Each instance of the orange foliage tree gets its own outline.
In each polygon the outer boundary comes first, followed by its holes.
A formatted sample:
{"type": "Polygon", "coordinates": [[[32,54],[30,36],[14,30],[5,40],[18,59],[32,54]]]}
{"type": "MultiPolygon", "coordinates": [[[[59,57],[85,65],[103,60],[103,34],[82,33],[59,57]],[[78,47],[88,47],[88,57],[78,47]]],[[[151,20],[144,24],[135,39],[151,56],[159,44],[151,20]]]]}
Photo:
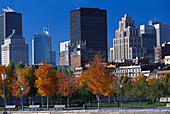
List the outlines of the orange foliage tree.
{"type": "Polygon", "coordinates": [[[13,81],[11,92],[13,96],[18,97],[20,97],[21,101],[21,104],[24,104],[22,103],[23,101],[23,96],[27,94],[29,92],[30,88],[30,87],[26,80],[25,79],[24,73],[23,73],[25,69],[17,69],[16,72],[17,75],[16,80],[13,81]]]}
{"type": "Polygon", "coordinates": [[[89,61],[89,66],[85,72],[84,70],[84,73],[78,78],[81,78],[79,83],[80,85],[84,83],[86,83],[88,87],[88,91],[89,89],[94,95],[95,93],[98,103],[98,109],[100,109],[100,96],[102,95],[109,96],[113,94],[114,94],[115,88],[116,88],[115,85],[116,85],[114,80],[115,80],[114,76],[111,76],[109,70],[106,69],[106,66],[105,66],[101,63],[105,62],[105,58],[104,60],[101,55],[97,54],[99,55],[95,55],[94,60],[90,62],[89,61]]]}
{"type": "Polygon", "coordinates": [[[159,79],[157,79],[154,77],[155,78],[150,79],[152,78],[148,79],[148,85],[153,85],[151,84],[155,83],[159,81],[159,79]]]}
{"type": "Polygon", "coordinates": [[[77,88],[76,77],[72,74],[74,73],[68,72],[66,69],[64,72],[60,72],[58,75],[59,80],[57,81],[59,82],[58,85],[59,87],[58,94],[62,96],[66,96],[67,98],[67,107],[70,107],[70,99],[73,93],[74,95],[75,91],[76,93],[78,89],[77,88]]]}
{"type": "MultiPolygon", "coordinates": [[[[5,66],[0,65],[0,74],[1,75],[1,74],[6,74],[7,76],[5,82],[5,94],[6,98],[10,98],[12,95],[10,91],[11,89],[11,84],[13,83],[13,79],[16,77],[14,76],[15,74],[13,70],[14,69],[11,69],[5,66]]],[[[3,99],[4,96],[3,89],[3,81],[1,77],[2,76],[0,76],[0,95],[3,99]]],[[[7,100],[6,103],[7,105],[7,100]]]]}
{"type": "Polygon", "coordinates": [[[57,79],[58,80],[56,72],[53,68],[54,67],[49,66],[51,65],[44,62],[40,63],[43,65],[41,66],[36,70],[35,75],[37,78],[37,80],[35,82],[35,87],[38,88],[38,93],[42,95],[43,96],[47,96],[47,109],[49,109],[49,96],[51,96],[55,93],[57,92],[58,83],[57,79]]]}

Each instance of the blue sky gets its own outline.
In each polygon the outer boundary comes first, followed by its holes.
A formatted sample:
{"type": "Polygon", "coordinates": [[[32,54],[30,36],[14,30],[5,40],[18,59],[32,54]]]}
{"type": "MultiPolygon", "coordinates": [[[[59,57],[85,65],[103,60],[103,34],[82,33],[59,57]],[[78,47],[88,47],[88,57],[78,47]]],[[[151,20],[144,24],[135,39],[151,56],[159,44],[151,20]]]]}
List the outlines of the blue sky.
{"type": "Polygon", "coordinates": [[[57,53],[57,63],[59,63],[59,43],[70,39],[70,35],[69,28],[70,30],[69,21],[69,13],[70,11],[80,7],[85,7],[105,9],[107,10],[108,37],[110,40],[110,46],[114,45],[113,44],[113,39],[115,36],[115,30],[119,28],[118,27],[119,22],[126,12],[134,21],[135,19],[135,24],[138,29],[141,24],[148,24],[149,21],[152,20],[156,19],[162,21],[162,23],[170,25],[170,0],[0,0],[0,9],[2,12],[2,8],[6,8],[7,6],[8,5],[17,12],[22,12],[23,14],[23,30],[24,36],[26,39],[26,43],[28,43],[30,47],[29,48],[29,52],[30,64],[31,62],[31,42],[34,33],[43,33],[43,27],[47,27],[49,23],[50,30],[50,34],[52,37],[52,49],[56,51],[57,53]]]}

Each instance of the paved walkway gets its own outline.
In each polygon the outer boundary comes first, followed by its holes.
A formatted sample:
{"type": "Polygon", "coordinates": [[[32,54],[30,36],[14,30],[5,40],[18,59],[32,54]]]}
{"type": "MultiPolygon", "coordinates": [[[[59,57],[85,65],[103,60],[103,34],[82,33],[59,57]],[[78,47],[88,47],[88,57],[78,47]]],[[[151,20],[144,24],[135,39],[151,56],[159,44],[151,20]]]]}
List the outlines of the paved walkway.
{"type": "Polygon", "coordinates": [[[166,112],[170,113],[170,107],[161,107],[157,108],[122,108],[124,109],[116,108],[102,108],[99,110],[96,108],[90,108],[86,109],[78,108],[67,108],[63,110],[54,110],[54,108],[50,108],[47,112],[47,109],[45,108],[42,109],[38,111],[33,111],[28,109],[24,109],[24,111],[21,110],[17,111],[8,111],[9,113],[13,112],[11,113],[20,112],[26,112],[24,113],[29,112],[31,113],[36,112],[46,112],[46,113],[51,112],[166,112]]]}

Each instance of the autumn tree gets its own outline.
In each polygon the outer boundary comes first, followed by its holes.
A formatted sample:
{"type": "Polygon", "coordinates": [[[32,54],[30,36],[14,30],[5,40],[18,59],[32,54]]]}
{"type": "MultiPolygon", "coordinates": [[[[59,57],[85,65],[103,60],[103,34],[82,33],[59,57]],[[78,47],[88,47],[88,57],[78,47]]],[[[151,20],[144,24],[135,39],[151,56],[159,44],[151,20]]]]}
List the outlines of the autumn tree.
{"type": "Polygon", "coordinates": [[[95,94],[98,102],[98,109],[100,109],[100,96],[102,95],[106,95],[104,96],[110,95],[110,91],[112,93],[114,93],[114,88],[115,88],[113,83],[114,83],[113,79],[114,80],[113,76],[111,76],[109,70],[106,69],[106,65],[105,67],[102,63],[106,61],[101,57],[103,56],[99,55],[95,55],[94,60],[90,62],[89,61],[89,66],[85,72],[84,70],[84,72],[80,77],[82,82],[80,82],[80,84],[83,83],[87,83],[88,89],[89,90],[94,94],[95,94]]]}
{"type": "MultiPolygon", "coordinates": [[[[11,91],[10,93],[11,87],[12,82],[13,84],[13,79],[15,78],[15,74],[14,70],[8,67],[0,65],[0,74],[6,74],[7,76],[5,82],[5,94],[6,98],[9,98],[12,96],[11,91]]],[[[1,77],[0,80],[0,95],[3,99],[4,96],[3,89],[3,81],[1,77]]],[[[7,103],[7,99],[6,100],[6,105],[7,103]]]]}
{"type": "Polygon", "coordinates": [[[25,69],[24,70],[23,74],[24,74],[26,82],[29,84],[30,88],[30,90],[27,95],[29,96],[29,104],[31,104],[31,98],[32,100],[32,104],[34,104],[34,101],[33,96],[36,96],[37,92],[37,88],[33,85],[35,85],[35,82],[37,78],[35,75],[35,70],[33,69],[36,69],[32,66],[29,67],[25,69]]]}
{"type": "Polygon", "coordinates": [[[13,81],[11,92],[13,96],[18,97],[21,99],[21,104],[23,104],[23,96],[27,94],[29,92],[30,88],[29,84],[28,83],[25,78],[24,71],[24,69],[17,69],[16,72],[17,76],[15,81],[14,79],[14,83],[13,81]]]}
{"type": "Polygon", "coordinates": [[[62,96],[66,96],[67,98],[67,107],[70,107],[70,99],[72,95],[76,92],[77,92],[77,88],[76,77],[73,75],[74,74],[67,71],[63,71],[65,72],[61,72],[58,74],[59,82],[58,80],[59,84],[58,82],[59,89],[57,93],[62,96]]]}
{"type": "Polygon", "coordinates": [[[44,62],[40,63],[43,65],[41,66],[36,70],[35,75],[37,78],[37,80],[35,82],[35,87],[38,88],[38,93],[42,95],[43,96],[47,96],[47,109],[49,109],[49,96],[51,96],[55,93],[57,92],[58,83],[58,79],[56,73],[56,71],[52,68],[54,67],[49,66],[51,65],[44,62]]]}

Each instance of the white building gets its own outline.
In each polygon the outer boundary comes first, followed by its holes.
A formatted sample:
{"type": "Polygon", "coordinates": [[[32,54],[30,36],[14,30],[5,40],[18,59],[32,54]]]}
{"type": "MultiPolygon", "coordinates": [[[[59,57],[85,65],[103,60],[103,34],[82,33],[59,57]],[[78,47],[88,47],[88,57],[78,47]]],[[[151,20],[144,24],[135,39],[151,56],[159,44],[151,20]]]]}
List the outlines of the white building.
{"type": "Polygon", "coordinates": [[[114,55],[113,51],[114,53],[114,48],[110,48],[110,61],[113,61],[113,53],[114,55]]]}
{"type": "Polygon", "coordinates": [[[25,38],[16,34],[14,29],[13,32],[13,33],[4,40],[4,45],[1,46],[2,60],[2,65],[6,65],[6,66],[10,64],[11,61],[15,62],[14,63],[14,65],[16,65],[20,62],[22,62],[24,64],[28,64],[28,44],[25,44],[25,38]]]}
{"type": "Polygon", "coordinates": [[[118,76],[125,76],[125,75],[129,77],[135,78],[136,77],[140,74],[142,73],[145,75],[143,76],[149,77],[151,72],[151,69],[146,69],[142,67],[144,66],[138,65],[132,65],[130,66],[120,66],[120,67],[115,69],[115,73],[114,74],[118,76]]]}
{"type": "Polygon", "coordinates": [[[165,56],[165,65],[169,65],[170,63],[170,56],[165,56]]]}
{"type": "Polygon", "coordinates": [[[126,14],[125,15],[122,19],[123,20],[119,22],[119,27],[117,31],[116,29],[116,37],[117,38],[113,39],[113,58],[114,62],[121,62],[127,59],[131,60],[136,58],[137,57],[144,57],[144,51],[145,51],[142,46],[142,41],[138,34],[138,28],[135,27],[135,24],[133,20],[126,14]]]}
{"type": "Polygon", "coordinates": [[[61,42],[60,45],[60,56],[59,54],[60,58],[59,56],[60,60],[59,64],[61,65],[65,65],[70,66],[70,41],[64,41],[66,42],[61,42]]]}

